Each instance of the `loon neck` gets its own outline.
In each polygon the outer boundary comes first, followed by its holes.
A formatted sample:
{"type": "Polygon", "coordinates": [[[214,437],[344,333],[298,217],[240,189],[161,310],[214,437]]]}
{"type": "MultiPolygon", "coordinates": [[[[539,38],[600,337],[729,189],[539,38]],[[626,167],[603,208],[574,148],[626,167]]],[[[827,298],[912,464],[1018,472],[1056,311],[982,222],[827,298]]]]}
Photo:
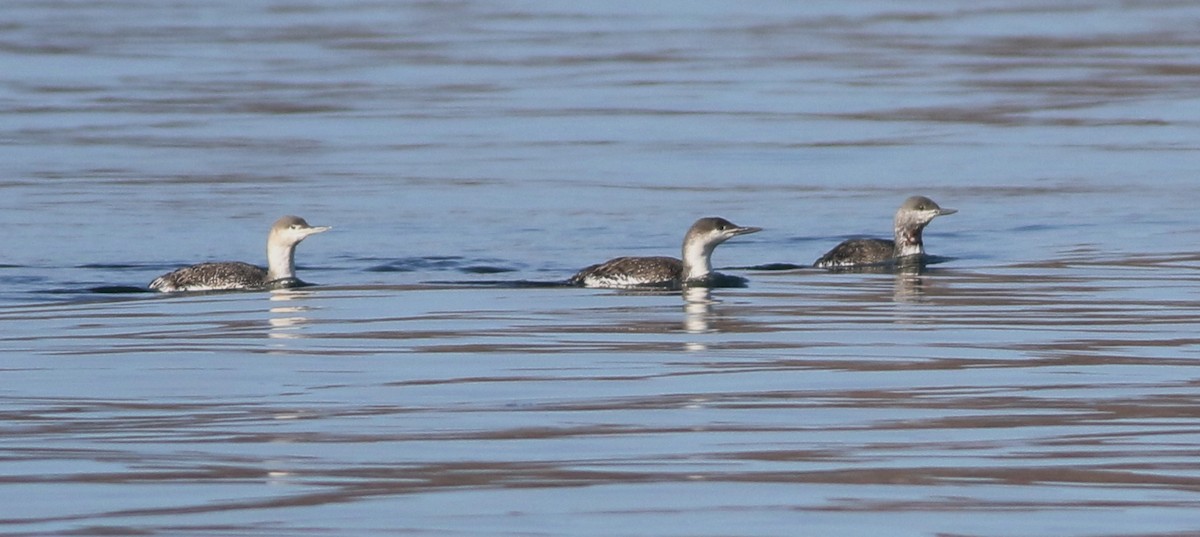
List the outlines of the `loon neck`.
{"type": "Polygon", "coordinates": [[[685,281],[690,280],[702,279],[708,276],[712,272],[711,259],[712,252],[715,248],[716,244],[707,244],[696,241],[689,241],[684,243],[683,248],[683,277],[685,281]]]}
{"type": "Polygon", "coordinates": [[[925,226],[922,224],[914,224],[897,222],[895,226],[894,247],[894,257],[904,257],[914,255],[920,255],[924,254],[922,234],[925,226]]]}
{"type": "Polygon", "coordinates": [[[268,267],[268,280],[273,281],[288,278],[295,278],[295,264],[294,260],[295,250],[295,244],[281,244],[269,242],[267,247],[268,267]]]}

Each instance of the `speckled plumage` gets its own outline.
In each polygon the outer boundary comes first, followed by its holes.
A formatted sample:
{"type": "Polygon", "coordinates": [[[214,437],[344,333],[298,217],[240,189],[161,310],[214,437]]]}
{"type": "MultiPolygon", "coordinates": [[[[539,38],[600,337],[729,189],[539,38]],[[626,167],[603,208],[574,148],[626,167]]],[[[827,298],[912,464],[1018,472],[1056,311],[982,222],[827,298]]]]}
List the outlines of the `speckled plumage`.
{"type": "Polygon", "coordinates": [[[620,257],[584,268],[570,279],[567,283],[589,287],[619,287],[652,286],[677,287],[683,284],[684,266],[681,260],[671,257],[657,256],[655,257],[620,257]]]}
{"type": "Polygon", "coordinates": [[[832,267],[882,263],[893,259],[895,251],[895,241],[891,240],[871,238],[848,239],[829,251],[813,264],[818,267],[832,267]]]}
{"type": "Polygon", "coordinates": [[[268,272],[265,268],[241,262],[210,262],[180,268],[157,278],[150,283],[150,288],[164,292],[199,291],[262,288],[268,286],[268,272]]]}

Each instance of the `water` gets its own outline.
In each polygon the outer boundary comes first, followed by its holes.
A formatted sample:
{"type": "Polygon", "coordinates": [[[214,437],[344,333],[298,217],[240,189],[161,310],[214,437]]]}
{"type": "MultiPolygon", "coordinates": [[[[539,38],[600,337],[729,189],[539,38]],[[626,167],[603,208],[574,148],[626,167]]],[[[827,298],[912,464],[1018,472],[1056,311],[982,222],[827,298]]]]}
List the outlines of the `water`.
{"type": "Polygon", "coordinates": [[[1197,148],[1200,8],[1188,2],[762,2],[747,6],[716,2],[135,2],[7,2],[0,25],[0,264],[0,534],[816,535],[1157,536],[1190,534],[1199,528],[1200,254],[1196,252],[1197,148]],[[918,275],[730,270],[751,280],[748,288],[640,293],[514,285],[566,279],[577,268],[620,254],[673,255],[685,228],[698,216],[718,215],[767,230],[725,243],[714,256],[719,267],[809,263],[846,236],[888,233],[893,208],[916,192],[961,211],[933,222],[925,235],[930,251],[950,259],[918,275]],[[290,212],[335,229],[299,246],[300,276],[319,286],[289,291],[172,297],[91,292],[100,286],[140,286],[180,264],[229,258],[261,263],[263,237],[273,219],[290,212]]]}

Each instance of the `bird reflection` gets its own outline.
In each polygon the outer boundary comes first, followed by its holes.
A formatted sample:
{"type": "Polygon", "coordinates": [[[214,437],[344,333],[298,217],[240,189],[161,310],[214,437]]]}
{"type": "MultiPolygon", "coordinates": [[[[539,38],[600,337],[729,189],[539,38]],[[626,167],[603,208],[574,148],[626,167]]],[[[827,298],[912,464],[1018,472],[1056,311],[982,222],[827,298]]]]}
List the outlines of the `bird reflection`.
{"type": "Polygon", "coordinates": [[[922,276],[923,272],[920,267],[907,267],[899,266],[895,273],[893,296],[894,301],[906,303],[920,303],[926,301],[926,283],[922,276]]]}
{"type": "MultiPolygon", "coordinates": [[[[703,334],[711,332],[710,323],[712,319],[714,301],[711,295],[711,288],[703,287],[685,287],[683,293],[685,318],[684,323],[684,329],[689,334],[703,334]]],[[[690,341],[685,344],[685,350],[692,351],[702,351],[707,349],[707,344],[700,341],[690,341]]]]}
{"type": "Polygon", "coordinates": [[[830,269],[831,272],[846,273],[879,274],[894,274],[893,300],[897,302],[914,303],[924,302],[926,298],[926,283],[923,277],[927,270],[928,261],[923,258],[915,258],[915,259],[869,265],[849,267],[841,267],[830,269]]]}
{"type": "MultiPolygon", "coordinates": [[[[268,321],[270,326],[268,337],[274,339],[296,339],[306,337],[299,331],[312,320],[302,314],[311,310],[309,306],[299,304],[287,305],[278,304],[271,307],[269,311],[271,315],[268,321]]],[[[298,289],[278,289],[270,291],[270,302],[286,302],[306,298],[313,293],[298,289]]]]}

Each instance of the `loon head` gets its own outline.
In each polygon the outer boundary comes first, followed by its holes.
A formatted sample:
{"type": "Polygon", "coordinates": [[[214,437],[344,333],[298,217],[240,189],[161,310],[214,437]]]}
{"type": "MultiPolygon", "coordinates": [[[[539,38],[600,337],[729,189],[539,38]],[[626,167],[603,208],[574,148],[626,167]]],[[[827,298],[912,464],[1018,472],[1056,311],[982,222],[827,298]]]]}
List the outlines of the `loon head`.
{"type": "Polygon", "coordinates": [[[273,224],[269,234],[268,245],[292,246],[298,244],[307,237],[314,234],[327,231],[332,228],[328,226],[311,226],[301,217],[288,215],[280,218],[273,224]]]}
{"type": "Polygon", "coordinates": [[[762,229],[758,227],[739,226],[723,218],[717,217],[706,217],[698,220],[691,226],[685,236],[683,246],[683,259],[685,266],[685,279],[694,279],[706,276],[711,270],[711,255],[716,246],[735,236],[758,232],[762,229]]]}
{"type": "Polygon", "coordinates": [[[912,229],[919,229],[924,227],[937,216],[947,215],[957,213],[956,209],[943,208],[928,197],[920,196],[912,196],[905,200],[896,212],[895,219],[895,225],[897,229],[905,228],[912,229]]]}
{"type": "Polygon", "coordinates": [[[895,257],[904,257],[924,253],[922,234],[924,227],[938,216],[956,213],[956,209],[943,208],[929,198],[922,196],[912,196],[905,201],[896,212],[894,220],[895,244],[895,257]]]}
{"type": "Polygon", "coordinates": [[[295,246],[310,235],[327,231],[332,228],[327,226],[311,226],[303,218],[289,215],[280,218],[272,226],[267,240],[268,279],[273,281],[282,279],[295,277],[295,265],[294,258],[295,246]]]}
{"type": "Polygon", "coordinates": [[[703,245],[709,250],[735,236],[761,231],[760,227],[753,227],[739,226],[723,218],[717,217],[706,217],[698,220],[690,227],[685,237],[685,244],[703,245]]]}

